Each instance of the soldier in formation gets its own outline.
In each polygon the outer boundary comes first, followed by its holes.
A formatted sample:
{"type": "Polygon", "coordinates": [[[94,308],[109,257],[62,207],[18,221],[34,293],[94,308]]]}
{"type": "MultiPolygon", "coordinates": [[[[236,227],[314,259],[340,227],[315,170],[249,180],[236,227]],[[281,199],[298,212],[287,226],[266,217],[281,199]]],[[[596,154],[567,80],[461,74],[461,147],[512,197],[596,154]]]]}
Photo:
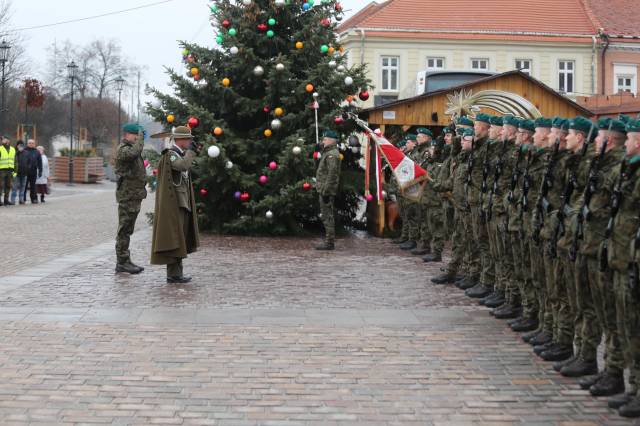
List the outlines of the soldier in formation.
{"type": "Polygon", "coordinates": [[[479,113],[473,118],[461,117],[444,130],[439,146],[429,129],[421,128],[406,136],[409,156],[429,172],[431,180],[425,185],[420,201],[405,199],[399,193],[403,231],[396,243],[403,249],[424,257],[425,262],[441,262],[444,240],[451,240],[451,255],[441,274],[430,280],[437,285],[453,284],[489,308],[496,318],[506,320],[513,331],[522,333],[522,339],[533,346],[533,351],[563,376],[577,378],[581,387],[597,397],[610,397],[608,404],[625,417],[640,417],[640,182],[640,118],[602,119],[595,123],[585,117],[521,119],[511,116],[497,117],[479,113]],[[604,365],[598,365],[597,349],[602,340],[604,348],[604,365]],[[629,384],[625,383],[624,369],[630,369],[629,384]]]}

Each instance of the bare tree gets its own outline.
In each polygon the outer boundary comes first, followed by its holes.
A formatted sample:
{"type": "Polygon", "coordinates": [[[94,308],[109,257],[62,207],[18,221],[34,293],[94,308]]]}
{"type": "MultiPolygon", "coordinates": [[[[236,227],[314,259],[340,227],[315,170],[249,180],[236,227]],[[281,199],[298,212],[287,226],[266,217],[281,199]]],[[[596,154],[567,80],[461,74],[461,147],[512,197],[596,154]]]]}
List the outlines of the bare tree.
{"type": "Polygon", "coordinates": [[[12,16],[12,4],[11,0],[0,0],[0,39],[6,41],[10,46],[8,61],[5,69],[7,82],[11,85],[22,78],[26,69],[26,65],[24,51],[24,41],[21,35],[14,31],[11,24],[12,16]]]}
{"type": "Polygon", "coordinates": [[[122,55],[122,50],[119,42],[112,40],[107,41],[101,40],[95,40],[86,48],[94,57],[94,65],[90,83],[96,91],[96,96],[101,99],[118,78],[121,76],[125,78],[131,75],[131,69],[125,64],[125,60],[122,55]]]}

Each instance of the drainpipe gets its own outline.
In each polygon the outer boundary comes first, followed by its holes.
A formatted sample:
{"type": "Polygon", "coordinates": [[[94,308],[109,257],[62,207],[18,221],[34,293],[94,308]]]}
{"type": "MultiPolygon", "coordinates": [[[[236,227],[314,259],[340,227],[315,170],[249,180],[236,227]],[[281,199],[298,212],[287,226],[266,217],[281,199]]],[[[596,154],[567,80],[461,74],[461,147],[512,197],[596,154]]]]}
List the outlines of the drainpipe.
{"type": "Polygon", "coordinates": [[[364,52],[365,44],[365,35],[366,37],[365,29],[361,28],[360,27],[361,37],[361,61],[361,65],[364,65],[365,51],[364,52]]]}
{"type": "Polygon", "coordinates": [[[593,35],[592,38],[592,47],[591,70],[591,94],[594,95],[595,93],[596,66],[596,58],[597,40],[595,35],[593,35]]]}
{"type": "Polygon", "coordinates": [[[601,94],[604,95],[606,94],[606,87],[605,89],[606,78],[605,74],[606,68],[605,60],[606,54],[610,44],[609,37],[604,31],[603,29],[600,29],[599,34],[600,38],[604,40],[605,43],[602,51],[601,58],[601,94]]]}

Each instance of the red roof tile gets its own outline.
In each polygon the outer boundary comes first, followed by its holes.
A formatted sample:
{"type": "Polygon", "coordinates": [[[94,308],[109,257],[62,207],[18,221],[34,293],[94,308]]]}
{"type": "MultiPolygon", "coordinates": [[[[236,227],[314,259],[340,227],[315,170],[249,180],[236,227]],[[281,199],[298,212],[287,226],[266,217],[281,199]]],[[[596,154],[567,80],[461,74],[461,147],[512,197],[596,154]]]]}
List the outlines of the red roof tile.
{"type": "Polygon", "coordinates": [[[592,17],[596,29],[603,28],[605,33],[615,36],[633,36],[640,37],[640,9],[638,0],[584,0],[587,11],[592,17]]]}

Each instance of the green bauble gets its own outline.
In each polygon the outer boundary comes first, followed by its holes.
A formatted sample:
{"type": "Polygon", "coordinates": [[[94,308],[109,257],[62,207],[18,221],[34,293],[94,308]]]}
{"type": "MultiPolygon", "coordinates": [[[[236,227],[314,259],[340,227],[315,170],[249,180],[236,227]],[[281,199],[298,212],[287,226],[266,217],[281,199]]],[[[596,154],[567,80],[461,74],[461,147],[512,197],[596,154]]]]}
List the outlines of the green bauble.
{"type": "Polygon", "coordinates": [[[230,36],[235,36],[237,34],[237,30],[233,28],[231,28],[228,33],[229,33],[230,36]]]}
{"type": "Polygon", "coordinates": [[[267,37],[272,38],[273,38],[275,34],[274,31],[270,30],[266,32],[267,36],[267,37]]]}
{"type": "Polygon", "coordinates": [[[268,21],[268,25],[271,26],[277,25],[276,24],[276,20],[274,18],[270,18],[268,21]]]}
{"type": "Polygon", "coordinates": [[[322,45],[320,49],[322,53],[327,53],[329,49],[330,48],[326,45],[322,45]]]}

